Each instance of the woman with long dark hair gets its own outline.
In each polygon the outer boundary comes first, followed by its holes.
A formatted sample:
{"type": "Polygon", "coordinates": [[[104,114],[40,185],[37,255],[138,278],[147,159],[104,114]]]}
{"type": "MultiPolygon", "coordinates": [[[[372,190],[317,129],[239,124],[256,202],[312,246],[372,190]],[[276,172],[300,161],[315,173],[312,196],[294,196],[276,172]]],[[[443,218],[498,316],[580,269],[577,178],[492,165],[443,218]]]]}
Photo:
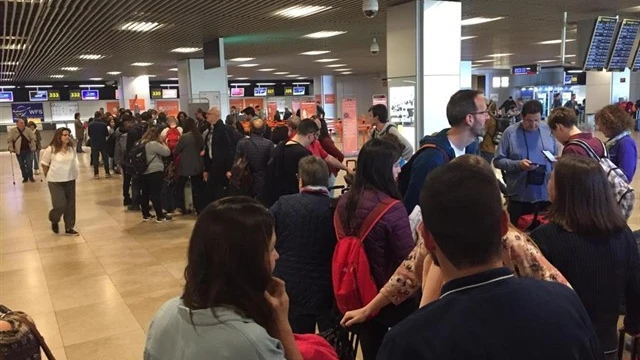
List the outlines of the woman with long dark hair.
{"type": "Polygon", "coordinates": [[[530,234],[547,259],[567,278],[582,301],[591,319],[607,359],[615,359],[617,350],[617,323],[621,303],[625,299],[627,313],[625,320],[625,329],[632,334],[640,334],[640,256],[633,236],[612,194],[606,175],[596,160],[581,156],[568,155],[559,159],[551,175],[548,187],[551,205],[548,215],[549,223],[538,228],[530,234]]]}
{"type": "Polygon", "coordinates": [[[155,217],[150,214],[149,202],[150,200],[155,211],[156,222],[161,223],[172,219],[169,215],[164,214],[161,198],[162,187],[164,182],[164,164],[163,157],[170,156],[170,149],[165,145],[161,136],[161,129],[156,126],[150,126],[140,141],[145,144],[147,168],[143,175],[139,177],[141,193],[140,200],[140,205],[143,217],[143,221],[148,221],[155,217]]]}
{"type": "MultiPolygon", "coordinates": [[[[406,209],[400,200],[401,196],[397,187],[395,179],[400,171],[399,160],[402,154],[397,146],[387,140],[373,139],[365,144],[359,153],[357,170],[351,190],[339,200],[335,215],[346,236],[358,235],[369,214],[375,213],[380,203],[389,206],[363,241],[364,248],[375,284],[380,291],[396,269],[413,249],[414,243],[406,209]]],[[[377,352],[388,329],[416,309],[418,302],[413,298],[399,305],[389,305],[383,308],[377,316],[362,324],[359,333],[364,360],[375,359],[377,352]]]]}
{"type": "Polygon", "coordinates": [[[184,126],[183,121],[188,118],[187,114],[183,111],[180,111],[177,115],[178,126],[182,127],[184,126]]]}
{"type": "Polygon", "coordinates": [[[77,161],[77,155],[75,149],[75,145],[70,139],[71,130],[67,128],[58,128],[55,132],[51,143],[45,150],[42,156],[41,162],[43,173],[47,179],[48,187],[50,192],[52,203],[52,209],[49,213],[49,220],[54,233],[59,233],[59,221],[62,216],[65,224],[65,234],[76,236],[80,234],[74,230],[75,223],[76,203],[75,197],[76,187],[76,181],[78,174],[77,161]]]}
{"type": "Polygon", "coordinates": [[[205,193],[205,185],[203,179],[204,163],[200,153],[203,147],[204,143],[202,136],[199,131],[195,120],[191,118],[187,118],[183,120],[183,133],[179,140],[173,153],[177,166],[178,181],[175,189],[176,193],[177,205],[183,214],[187,213],[185,203],[184,190],[187,180],[191,180],[192,193],[194,206],[197,213],[201,212],[206,204],[205,193]]]}
{"type": "Polygon", "coordinates": [[[211,358],[252,360],[265,359],[279,359],[300,360],[302,357],[295,343],[288,319],[288,299],[283,282],[271,275],[279,255],[274,248],[276,242],[273,218],[266,209],[256,201],[246,197],[229,197],[214,202],[203,211],[196,222],[191,236],[184,275],[186,282],[182,296],[168,301],[160,308],[149,328],[144,356],[145,360],[181,359],[186,360],[211,358]]]}

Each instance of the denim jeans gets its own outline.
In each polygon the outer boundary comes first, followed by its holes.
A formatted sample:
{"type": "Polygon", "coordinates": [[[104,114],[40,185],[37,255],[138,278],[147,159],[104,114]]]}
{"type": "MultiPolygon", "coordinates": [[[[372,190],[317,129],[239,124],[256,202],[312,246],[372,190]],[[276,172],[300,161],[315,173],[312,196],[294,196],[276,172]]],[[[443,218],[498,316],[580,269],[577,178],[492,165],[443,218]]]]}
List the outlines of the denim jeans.
{"type": "Polygon", "coordinates": [[[23,180],[27,180],[33,178],[33,152],[29,151],[24,151],[19,154],[15,154],[18,160],[22,174],[23,180]]]}

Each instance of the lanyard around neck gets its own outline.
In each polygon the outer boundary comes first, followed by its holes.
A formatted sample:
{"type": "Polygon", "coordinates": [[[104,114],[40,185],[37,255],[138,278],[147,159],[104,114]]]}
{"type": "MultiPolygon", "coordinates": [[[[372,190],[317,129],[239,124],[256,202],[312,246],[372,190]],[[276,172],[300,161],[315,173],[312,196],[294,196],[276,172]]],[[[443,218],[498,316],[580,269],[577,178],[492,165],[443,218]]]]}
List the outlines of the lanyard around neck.
{"type": "MultiPolygon", "coordinates": [[[[530,160],[530,153],[525,129],[523,127],[521,123],[520,129],[522,130],[527,154],[527,159],[530,160]]],[[[542,150],[545,150],[544,142],[543,141],[540,128],[538,128],[539,138],[542,146],[542,150]]]]}

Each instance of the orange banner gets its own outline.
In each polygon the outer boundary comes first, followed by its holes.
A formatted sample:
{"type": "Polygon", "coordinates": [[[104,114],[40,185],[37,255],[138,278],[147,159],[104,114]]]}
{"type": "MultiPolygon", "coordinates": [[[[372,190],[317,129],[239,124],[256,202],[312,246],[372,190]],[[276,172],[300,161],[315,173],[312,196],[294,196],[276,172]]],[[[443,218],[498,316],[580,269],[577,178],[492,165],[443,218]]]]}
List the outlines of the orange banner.
{"type": "Polygon", "coordinates": [[[177,100],[156,100],[156,107],[158,112],[163,112],[168,116],[177,116],[179,111],[179,101],[177,100]]]}
{"type": "Polygon", "coordinates": [[[320,94],[315,94],[315,101],[317,102],[321,102],[322,100],[322,95],[320,94]]]}
{"type": "Polygon", "coordinates": [[[133,113],[140,112],[146,110],[145,101],[145,99],[139,99],[141,98],[137,99],[129,99],[129,108],[133,113]],[[136,110],[136,106],[137,104],[137,108],[136,110]]]}
{"type": "Polygon", "coordinates": [[[314,102],[304,101],[301,105],[300,109],[301,119],[304,119],[309,118],[314,115],[316,115],[316,103],[314,102]]]}
{"type": "Polygon", "coordinates": [[[262,108],[264,108],[264,99],[262,98],[245,98],[244,101],[245,107],[253,107],[255,110],[256,105],[258,105],[262,108]]]}
{"type": "Polygon", "coordinates": [[[343,147],[343,152],[345,156],[352,156],[358,154],[358,133],[357,110],[357,106],[355,98],[343,98],[342,103],[342,127],[343,135],[342,139],[343,147]]]}
{"type": "Polygon", "coordinates": [[[277,110],[277,102],[273,101],[268,101],[267,104],[268,118],[269,120],[273,120],[276,112],[277,110]]]}
{"type": "Polygon", "coordinates": [[[324,95],[325,101],[325,105],[328,104],[335,104],[336,102],[336,98],[335,94],[326,94],[324,95]]]}
{"type": "Polygon", "coordinates": [[[245,108],[244,104],[244,100],[240,98],[230,98],[229,103],[230,106],[229,106],[231,109],[231,106],[235,106],[238,111],[239,112],[240,112],[245,108]]]}
{"type": "Polygon", "coordinates": [[[113,115],[117,115],[120,107],[120,105],[119,101],[107,101],[105,106],[106,112],[110,112],[113,115]]]}

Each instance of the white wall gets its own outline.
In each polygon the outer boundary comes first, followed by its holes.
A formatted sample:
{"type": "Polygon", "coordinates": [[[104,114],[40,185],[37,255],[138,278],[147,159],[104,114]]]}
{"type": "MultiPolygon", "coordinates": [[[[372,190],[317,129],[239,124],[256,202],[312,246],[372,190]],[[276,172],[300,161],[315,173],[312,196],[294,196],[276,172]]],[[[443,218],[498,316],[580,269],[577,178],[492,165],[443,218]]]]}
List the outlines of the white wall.
{"type": "Polygon", "coordinates": [[[355,97],[357,106],[358,117],[367,113],[368,109],[372,106],[372,96],[375,94],[384,94],[388,96],[388,88],[383,86],[382,79],[364,75],[362,76],[336,76],[336,99],[337,117],[341,118],[342,110],[342,99],[345,97],[355,97]]]}
{"type": "Polygon", "coordinates": [[[408,77],[416,77],[416,71],[416,2],[413,1],[408,3],[387,8],[387,78],[408,77]]]}
{"type": "MultiPolygon", "coordinates": [[[[106,101],[116,101],[114,100],[99,100],[97,101],[77,101],[78,105],[79,112],[81,113],[81,120],[86,121],[91,117],[93,117],[94,113],[102,107],[106,109],[106,101]]],[[[0,104],[0,124],[13,123],[12,116],[11,107],[11,103],[0,104]]],[[[51,102],[43,102],[43,108],[44,112],[45,122],[49,122],[52,120],[51,109],[51,102]]]]}
{"type": "Polygon", "coordinates": [[[586,108],[585,112],[589,114],[597,112],[600,109],[610,104],[612,92],[612,77],[611,73],[605,72],[588,71],[587,73],[586,84],[586,108]]]}

